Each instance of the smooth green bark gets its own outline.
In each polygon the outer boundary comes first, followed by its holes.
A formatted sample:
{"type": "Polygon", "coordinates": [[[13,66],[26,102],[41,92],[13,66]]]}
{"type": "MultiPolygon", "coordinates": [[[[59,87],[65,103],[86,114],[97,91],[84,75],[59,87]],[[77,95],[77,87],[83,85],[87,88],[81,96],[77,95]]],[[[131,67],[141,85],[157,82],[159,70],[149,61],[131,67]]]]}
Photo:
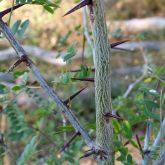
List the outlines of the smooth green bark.
{"type": "Polygon", "coordinates": [[[95,92],[96,114],[96,144],[100,147],[104,149],[108,154],[108,160],[100,164],[107,164],[113,165],[114,163],[114,157],[113,136],[113,130],[112,126],[111,119],[106,119],[104,115],[112,111],[111,100],[111,67],[110,48],[110,44],[108,39],[108,35],[104,11],[104,5],[102,0],[93,0],[93,7],[94,21],[92,22],[92,26],[94,38],[95,60],[95,92]]]}

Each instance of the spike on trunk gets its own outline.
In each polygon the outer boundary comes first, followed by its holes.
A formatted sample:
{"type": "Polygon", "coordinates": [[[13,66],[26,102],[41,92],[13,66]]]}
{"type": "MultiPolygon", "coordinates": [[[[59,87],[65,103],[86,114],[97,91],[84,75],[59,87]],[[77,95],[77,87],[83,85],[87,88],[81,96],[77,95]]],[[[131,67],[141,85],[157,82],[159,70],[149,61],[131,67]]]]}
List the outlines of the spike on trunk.
{"type": "Polygon", "coordinates": [[[78,91],[74,94],[64,101],[64,102],[66,105],[77,96],[84,90],[86,89],[86,87],[78,91]]]}
{"type": "Polygon", "coordinates": [[[88,5],[92,5],[92,0],[84,0],[82,1],[70,10],[65,14],[63,15],[65,16],[70,14],[76,11],[81,8],[83,8],[83,7],[88,5]]]}
{"type": "Polygon", "coordinates": [[[110,44],[111,48],[113,48],[124,43],[130,41],[128,40],[122,40],[124,41],[120,41],[110,44]]]}
{"type": "Polygon", "coordinates": [[[23,6],[24,5],[26,4],[19,4],[17,5],[16,5],[12,7],[0,12],[0,18],[1,18],[12,11],[17,9],[23,6]]]}

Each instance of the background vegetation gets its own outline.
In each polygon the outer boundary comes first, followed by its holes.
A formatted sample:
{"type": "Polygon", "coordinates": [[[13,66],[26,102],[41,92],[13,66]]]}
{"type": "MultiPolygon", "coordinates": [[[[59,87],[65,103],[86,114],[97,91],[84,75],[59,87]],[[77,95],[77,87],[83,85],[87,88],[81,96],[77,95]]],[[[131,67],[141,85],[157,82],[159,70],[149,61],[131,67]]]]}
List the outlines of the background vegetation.
{"type": "MultiPolygon", "coordinates": [[[[0,128],[2,139],[0,151],[1,157],[1,164],[26,164],[72,164],[95,164],[95,161],[89,158],[80,160],[79,159],[87,149],[81,137],[77,137],[65,152],[60,152],[65,142],[70,139],[74,132],[73,128],[63,115],[60,114],[56,106],[48,97],[40,87],[31,73],[27,70],[25,65],[22,64],[13,71],[10,75],[10,80],[0,82],[0,128]]],[[[70,78],[89,78],[94,77],[92,57],[92,51],[86,41],[85,50],[89,57],[72,58],[79,54],[83,54],[84,27],[82,9],[66,17],[62,17],[77,1],[63,1],[53,15],[44,10],[41,6],[35,5],[28,5],[21,8],[14,12],[11,17],[10,26],[14,30],[16,24],[20,25],[16,34],[17,39],[24,45],[34,45],[46,50],[58,53],[58,57],[65,60],[67,65],[55,65],[41,60],[33,56],[31,57],[43,74],[50,85],[56,90],[60,97],[64,100],[82,88],[87,87],[81,94],[72,101],[69,102],[69,105],[85,128],[89,132],[93,139],[95,138],[95,121],[94,84],[91,82],[74,81],[70,78]],[[24,26],[29,23],[27,30],[22,36],[19,32],[24,21],[24,26]],[[79,72],[68,73],[68,71],[78,69],[79,72]],[[18,20],[22,20],[21,24],[18,20]]],[[[140,164],[140,160],[144,157],[144,150],[142,150],[144,142],[146,127],[149,124],[152,128],[149,145],[152,145],[162,123],[164,116],[164,72],[165,48],[157,50],[140,47],[137,51],[117,51],[112,54],[112,87],[113,109],[117,111],[124,121],[113,119],[114,133],[114,139],[122,139],[114,141],[115,145],[117,163],[130,164],[140,164]],[[125,92],[131,84],[135,84],[133,89],[127,96],[125,92]],[[119,71],[124,71],[129,70],[124,75],[119,71]],[[140,140],[141,146],[138,140],[140,140]]],[[[120,27],[117,29],[111,29],[111,21],[158,16],[165,17],[165,0],[144,0],[138,2],[134,0],[124,0],[110,5],[108,0],[106,2],[106,10],[107,22],[109,29],[109,38],[111,43],[120,40],[128,39],[132,42],[146,41],[165,42],[165,27],[158,31],[151,30],[134,33],[134,34],[121,31],[120,27]]],[[[7,60],[0,63],[0,72],[5,73],[15,60],[7,60]]],[[[3,10],[11,6],[12,3],[4,0],[0,4],[0,9],[3,10]]],[[[3,37],[0,41],[0,49],[3,50],[10,46],[3,37]]],[[[156,159],[161,147],[158,147],[152,158],[156,159]]],[[[9,16],[4,17],[7,21],[9,16]]],[[[165,143],[162,139],[161,144],[165,143]]]]}

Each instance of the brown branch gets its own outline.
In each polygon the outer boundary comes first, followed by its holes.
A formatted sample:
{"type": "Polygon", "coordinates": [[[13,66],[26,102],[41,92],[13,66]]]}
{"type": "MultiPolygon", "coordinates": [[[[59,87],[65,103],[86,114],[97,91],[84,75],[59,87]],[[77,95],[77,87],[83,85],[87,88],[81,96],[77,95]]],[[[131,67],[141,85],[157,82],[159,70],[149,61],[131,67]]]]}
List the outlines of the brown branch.
{"type": "MultiPolygon", "coordinates": [[[[87,145],[91,148],[95,148],[94,142],[92,140],[84,129],[80,124],[78,120],[74,114],[72,112],[63,102],[58,96],[54,90],[50,87],[49,87],[47,83],[43,77],[38,69],[30,59],[28,59],[28,68],[32,71],[33,75],[34,75],[41,86],[48,94],[52,99],[58,106],[61,112],[64,113],[67,118],[76,130],[81,133],[81,134],[87,145]]],[[[3,21],[4,20],[0,19],[0,29],[4,34],[6,38],[10,43],[11,45],[14,49],[19,57],[21,58],[21,57],[26,55],[26,53],[25,51],[19,43],[15,38],[11,31],[8,27],[3,21]]]]}

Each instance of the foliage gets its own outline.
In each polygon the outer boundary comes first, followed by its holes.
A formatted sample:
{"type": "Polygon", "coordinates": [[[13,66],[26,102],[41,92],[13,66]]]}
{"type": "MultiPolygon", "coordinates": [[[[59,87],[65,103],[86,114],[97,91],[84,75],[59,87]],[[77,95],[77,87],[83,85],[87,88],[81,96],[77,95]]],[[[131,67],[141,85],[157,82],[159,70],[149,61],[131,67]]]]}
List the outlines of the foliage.
{"type": "MultiPolygon", "coordinates": [[[[16,157],[18,165],[22,165],[28,162],[42,163],[46,163],[50,165],[57,164],[61,164],[68,161],[71,164],[79,164],[79,158],[84,150],[84,144],[81,138],[77,137],[69,148],[63,153],[59,153],[59,151],[63,145],[72,135],[74,131],[73,127],[66,121],[65,116],[58,113],[56,105],[44,94],[44,97],[38,85],[30,81],[32,75],[26,70],[22,72],[14,71],[13,76],[14,78],[13,83],[20,81],[19,83],[11,87],[11,88],[3,83],[0,84],[0,106],[8,120],[9,126],[5,133],[5,138],[13,144],[9,147],[16,152],[18,152],[16,157]],[[34,105],[24,110],[21,109],[16,101],[17,97],[20,93],[25,93],[28,95],[28,99],[31,98],[34,105]],[[18,144],[24,149],[20,151],[15,151],[18,144]]],[[[164,98],[165,100],[164,90],[165,84],[162,78],[165,72],[164,67],[151,66],[152,73],[146,75],[144,79],[136,86],[128,98],[118,95],[113,100],[113,107],[123,120],[112,119],[114,134],[115,151],[117,156],[116,160],[117,160],[126,165],[133,165],[137,164],[134,159],[133,155],[129,151],[128,143],[134,148],[138,149],[142,159],[145,151],[142,150],[138,140],[134,137],[138,134],[140,141],[143,145],[145,136],[144,131],[143,131],[147,123],[151,123],[153,130],[150,146],[157,134],[162,122],[163,115],[162,110],[164,107],[164,98]]],[[[51,88],[58,87],[59,91],[63,90],[67,85],[69,89],[65,90],[65,96],[68,91],[72,92],[70,87],[70,83],[78,84],[78,82],[73,82],[71,78],[89,78],[94,76],[94,73],[91,68],[86,65],[81,64],[78,71],[75,73],[69,73],[64,71],[58,84],[50,82],[49,81],[51,88]]],[[[69,64],[72,62],[72,58],[76,55],[77,49],[77,43],[70,44],[68,46],[67,42],[74,32],[82,33],[81,26],[76,26],[73,33],[71,30],[59,38],[58,44],[59,56],[63,47],[67,46],[66,54],[63,55],[63,60],[69,64]]],[[[94,118],[94,112],[90,113],[86,108],[82,115],[80,112],[83,106],[88,106],[82,101],[79,106],[77,100],[73,103],[70,102],[68,106],[73,107],[78,107],[76,112],[84,123],[85,127],[90,130],[92,136],[94,136],[96,127],[92,120],[89,121],[82,118],[94,118]]],[[[38,4],[44,7],[46,11],[53,13],[56,8],[58,8],[61,1],[59,0],[52,2],[45,0],[17,0],[16,3],[23,3],[38,4]]],[[[30,22],[28,19],[24,21],[18,19],[11,28],[13,33],[18,37],[23,37],[30,22]]],[[[123,35],[119,28],[116,31],[110,34],[115,38],[121,38],[123,35]]],[[[138,39],[142,40],[150,36],[150,34],[143,33],[136,36],[138,39]]],[[[6,154],[3,147],[1,150],[0,155],[2,157],[6,154]]],[[[66,66],[65,70],[69,70],[71,68],[66,66]]],[[[91,104],[92,99],[87,101],[91,104]]]]}

